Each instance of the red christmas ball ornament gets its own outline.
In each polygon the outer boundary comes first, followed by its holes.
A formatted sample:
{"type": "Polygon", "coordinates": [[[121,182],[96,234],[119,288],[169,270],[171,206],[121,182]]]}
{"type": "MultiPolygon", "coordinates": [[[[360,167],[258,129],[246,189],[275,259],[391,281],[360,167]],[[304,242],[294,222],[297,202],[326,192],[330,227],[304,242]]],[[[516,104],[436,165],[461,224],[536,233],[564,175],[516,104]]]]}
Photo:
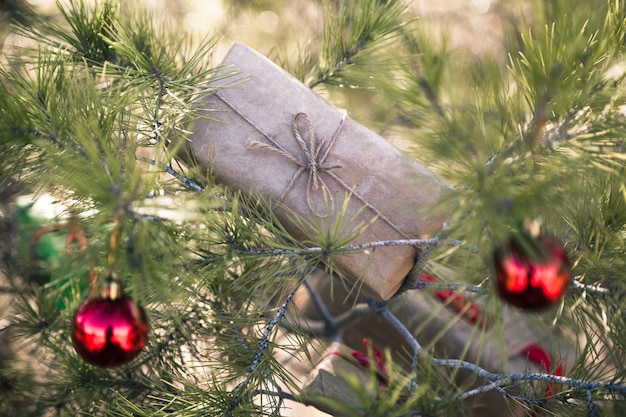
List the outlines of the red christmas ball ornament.
{"type": "Polygon", "coordinates": [[[498,292],[502,299],[514,306],[530,310],[537,310],[549,307],[559,302],[566,294],[571,281],[571,263],[561,242],[553,236],[546,234],[532,234],[523,233],[518,236],[510,238],[499,248],[494,251],[494,264],[498,292]]]}
{"type": "Polygon", "coordinates": [[[116,367],[127,363],[136,357],[144,347],[147,340],[148,326],[145,311],[141,306],[133,302],[132,298],[122,293],[118,283],[113,282],[109,284],[104,294],[92,297],[85,301],[78,309],[73,320],[71,336],[74,348],[81,357],[88,363],[102,367],[116,367]]]}

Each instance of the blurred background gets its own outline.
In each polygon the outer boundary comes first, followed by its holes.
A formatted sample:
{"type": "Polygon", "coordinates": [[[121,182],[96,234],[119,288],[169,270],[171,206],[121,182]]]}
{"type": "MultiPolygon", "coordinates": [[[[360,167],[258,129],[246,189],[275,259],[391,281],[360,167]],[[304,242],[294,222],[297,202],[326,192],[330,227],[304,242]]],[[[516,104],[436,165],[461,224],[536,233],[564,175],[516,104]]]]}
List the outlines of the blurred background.
{"type": "MultiPolygon", "coordinates": [[[[143,5],[153,12],[155,19],[193,34],[199,41],[207,36],[214,36],[220,39],[214,51],[215,62],[219,62],[233,40],[242,41],[282,65],[289,70],[294,58],[317,47],[323,30],[323,0],[131,0],[121,3],[126,6],[143,5]]],[[[493,0],[407,0],[408,13],[420,17],[422,31],[438,43],[445,43],[448,49],[460,63],[486,56],[503,65],[507,62],[507,28],[529,18],[532,2],[528,0],[497,1],[493,0]]],[[[20,44],[22,40],[11,34],[11,23],[30,24],[33,12],[55,21],[61,21],[57,4],[68,4],[71,0],[0,0],[0,45],[3,54],[11,52],[11,46],[20,44]]],[[[380,106],[359,106],[363,101],[358,93],[350,92],[335,98],[334,104],[346,107],[357,120],[378,131],[386,116],[373,109],[380,106]]],[[[84,0],[89,5],[97,2],[92,0],[84,0]]]]}

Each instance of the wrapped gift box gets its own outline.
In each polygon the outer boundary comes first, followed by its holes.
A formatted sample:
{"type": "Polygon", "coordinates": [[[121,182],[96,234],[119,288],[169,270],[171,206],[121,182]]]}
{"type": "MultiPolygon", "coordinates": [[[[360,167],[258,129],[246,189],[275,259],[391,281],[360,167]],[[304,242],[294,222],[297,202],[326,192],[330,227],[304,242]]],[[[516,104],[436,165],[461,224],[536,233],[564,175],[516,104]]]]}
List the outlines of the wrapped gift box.
{"type": "MultiPolygon", "coordinates": [[[[331,233],[339,223],[340,237],[355,235],[352,244],[385,240],[433,237],[440,229],[446,214],[431,207],[451,188],[416,160],[405,155],[381,137],[351,119],[269,60],[241,43],[234,43],[223,62],[223,71],[213,84],[216,91],[206,97],[205,106],[209,117],[196,120],[188,149],[192,158],[214,176],[215,180],[231,189],[260,196],[269,202],[277,219],[293,237],[309,245],[320,245],[311,229],[331,233]],[[368,225],[365,231],[361,232],[362,225],[368,225]]],[[[396,293],[421,252],[419,247],[403,245],[366,250],[352,253],[331,255],[336,266],[349,279],[377,299],[388,299],[396,293]]]]}

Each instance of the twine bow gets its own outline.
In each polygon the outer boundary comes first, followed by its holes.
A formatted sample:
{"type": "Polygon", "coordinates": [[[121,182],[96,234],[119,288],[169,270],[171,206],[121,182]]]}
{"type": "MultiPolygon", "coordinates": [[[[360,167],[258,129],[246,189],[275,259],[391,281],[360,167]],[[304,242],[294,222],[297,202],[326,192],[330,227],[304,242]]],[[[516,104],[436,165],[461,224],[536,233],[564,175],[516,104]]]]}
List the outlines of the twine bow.
{"type": "Polygon", "coordinates": [[[346,116],[342,117],[340,125],[333,136],[329,139],[317,140],[313,124],[308,116],[304,113],[297,113],[292,119],[292,129],[297,143],[302,152],[303,160],[297,157],[286,150],[270,136],[264,137],[271,142],[269,144],[255,140],[250,140],[247,145],[249,149],[264,149],[276,153],[290,161],[299,167],[280,197],[278,201],[282,201],[287,194],[291,191],[299,177],[306,171],[308,175],[306,190],[306,197],[307,203],[312,212],[323,219],[335,212],[335,205],[332,193],[321,175],[322,172],[328,172],[342,166],[337,164],[327,164],[326,160],[343,124],[346,116]],[[317,209],[311,194],[321,189],[326,203],[326,208],[323,212],[317,209]]]}

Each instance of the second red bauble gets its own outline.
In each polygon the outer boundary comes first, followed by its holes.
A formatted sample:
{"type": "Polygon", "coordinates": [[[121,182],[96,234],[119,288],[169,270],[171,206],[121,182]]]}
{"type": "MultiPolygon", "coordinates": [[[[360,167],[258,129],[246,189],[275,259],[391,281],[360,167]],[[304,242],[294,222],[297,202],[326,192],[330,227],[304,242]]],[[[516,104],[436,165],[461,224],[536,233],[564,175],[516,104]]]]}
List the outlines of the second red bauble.
{"type": "Polygon", "coordinates": [[[525,234],[516,238],[511,238],[500,247],[494,251],[494,264],[498,292],[502,299],[514,306],[530,310],[544,309],[558,303],[567,293],[571,280],[571,263],[561,242],[553,236],[545,234],[535,237],[525,234]]]}
{"type": "Polygon", "coordinates": [[[78,309],[73,320],[71,336],[74,347],[77,352],[86,362],[103,367],[113,367],[122,365],[134,359],[144,347],[147,341],[148,327],[145,311],[141,306],[133,302],[132,297],[122,294],[113,297],[108,293],[103,296],[95,296],[85,301],[78,309]]]}

